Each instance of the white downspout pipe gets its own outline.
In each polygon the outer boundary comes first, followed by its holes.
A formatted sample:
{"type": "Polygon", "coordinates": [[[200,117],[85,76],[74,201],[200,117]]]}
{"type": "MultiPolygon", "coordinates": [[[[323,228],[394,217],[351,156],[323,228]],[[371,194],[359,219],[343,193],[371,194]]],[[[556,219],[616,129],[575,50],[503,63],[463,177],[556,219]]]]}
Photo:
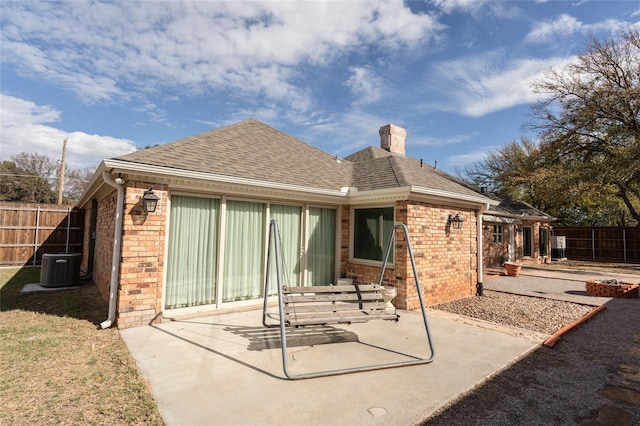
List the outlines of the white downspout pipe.
{"type": "Polygon", "coordinates": [[[476,211],[477,240],[477,282],[476,289],[477,289],[476,296],[483,296],[483,230],[482,216],[489,208],[489,204],[487,204],[481,209],[476,211]]]}
{"type": "Polygon", "coordinates": [[[109,303],[108,318],[104,321],[100,323],[100,328],[105,329],[111,327],[115,321],[116,317],[117,301],[117,297],[119,282],[119,264],[121,249],[121,241],[123,220],[124,202],[124,188],[123,186],[124,180],[120,177],[113,180],[105,170],[103,176],[104,181],[117,189],[116,214],[115,218],[114,237],[113,250],[111,266],[111,275],[109,295],[109,303]]]}

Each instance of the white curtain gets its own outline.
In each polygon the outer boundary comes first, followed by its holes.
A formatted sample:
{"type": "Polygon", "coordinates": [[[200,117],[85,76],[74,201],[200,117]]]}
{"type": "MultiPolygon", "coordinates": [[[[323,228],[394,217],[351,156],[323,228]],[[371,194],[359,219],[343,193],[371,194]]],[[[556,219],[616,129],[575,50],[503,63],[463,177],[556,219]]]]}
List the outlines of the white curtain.
{"type": "MultiPolygon", "coordinates": [[[[270,213],[271,219],[277,221],[280,233],[281,245],[281,256],[283,260],[282,283],[291,286],[298,286],[300,282],[301,222],[301,207],[271,204],[270,207],[270,213]]],[[[272,252],[272,263],[270,266],[270,274],[269,281],[270,285],[269,294],[274,294],[278,291],[275,286],[277,282],[276,277],[275,262],[275,253],[272,252]]]]}
{"type": "Polygon", "coordinates": [[[335,282],[335,269],[336,255],[335,251],[336,239],[336,209],[314,208],[309,208],[309,239],[307,255],[307,285],[327,285],[335,282]]]}
{"type": "Polygon", "coordinates": [[[166,264],[167,268],[165,307],[168,309],[215,303],[217,263],[218,217],[219,201],[215,199],[173,195],[171,199],[171,205],[168,247],[166,264]]]}
{"type": "Polygon", "coordinates": [[[228,200],[227,205],[225,247],[223,278],[223,302],[252,299],[261,297],[263,282],[265,221],[265,213],[266,207],[264,203],[228,200]]]}

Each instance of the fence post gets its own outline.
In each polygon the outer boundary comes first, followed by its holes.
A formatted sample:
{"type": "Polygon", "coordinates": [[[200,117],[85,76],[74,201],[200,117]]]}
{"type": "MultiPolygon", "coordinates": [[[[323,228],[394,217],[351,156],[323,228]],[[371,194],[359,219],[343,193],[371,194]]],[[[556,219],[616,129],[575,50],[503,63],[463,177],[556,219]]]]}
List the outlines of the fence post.
{"type": "Polygon", "coordinates": [[[592,259],[595,260],[596,258],[595,238],[595,229],[592,229],[592,259]]]}
{"type": "Polygon", "coordinates": [[[626,237],[626,228],[623,228],[623,252],[624,262],[627,262],[627,256],[626,237]]]}
{"type": "Polygon", "coordinates": [[[67,223],[66,236],[65,249],[65,253],[69,253],[69,243],[70,237],[71,217],[71,210],[69,206],[67,209],[67,223]]]}
{"type": "Polygon", "coordinates": [[[39,232],[40,210],[40,206],[37,206],[36,211],[36,217],[35,232],[34,245],[33,266],[36,266],[37,262],[38,240],[39,242],[39,232]]]}

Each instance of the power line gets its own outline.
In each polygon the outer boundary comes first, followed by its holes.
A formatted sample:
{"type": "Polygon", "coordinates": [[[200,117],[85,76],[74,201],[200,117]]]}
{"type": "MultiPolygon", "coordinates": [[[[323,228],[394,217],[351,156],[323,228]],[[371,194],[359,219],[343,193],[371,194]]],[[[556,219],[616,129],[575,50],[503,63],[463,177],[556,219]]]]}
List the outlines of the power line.
{"type": "Polygon", "coordinates": [[[0,173],[0,176],[7,176],[18,177],[35,178],[39,178],[49,180],[55,180],[58,178],[54,177],[45,177],[37,175],[30,175],[14,174],[0,173]]]}

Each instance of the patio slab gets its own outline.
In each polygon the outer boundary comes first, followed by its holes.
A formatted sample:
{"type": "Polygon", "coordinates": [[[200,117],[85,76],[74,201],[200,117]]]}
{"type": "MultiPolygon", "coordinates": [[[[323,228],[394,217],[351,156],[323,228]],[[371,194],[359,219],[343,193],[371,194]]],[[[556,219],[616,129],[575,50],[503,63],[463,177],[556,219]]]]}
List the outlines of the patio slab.
{"type": "MultiPolygon", "coordinates": [[[[278,330],[262,328],[260,310],[196,318],[122,330],[122,335],[142,372],[149,381],[161,413],[168,425],[293,425],[378,425],[385,424],[408,425],[418,423],[457,397],[537,348],[546,336],[502,327],[440,311],[429,311],[429,320],[436,356],[430,364],[294,381],[287,380],[283,374],[278,330]]],[[[368,323],[306,329],[289,342],[289,361],[291,370],[296,373],[383,363],[413,356],[427,357],[429,353],[421,314],[402,311],[400,322],[372,321],[368,323]]]]}

